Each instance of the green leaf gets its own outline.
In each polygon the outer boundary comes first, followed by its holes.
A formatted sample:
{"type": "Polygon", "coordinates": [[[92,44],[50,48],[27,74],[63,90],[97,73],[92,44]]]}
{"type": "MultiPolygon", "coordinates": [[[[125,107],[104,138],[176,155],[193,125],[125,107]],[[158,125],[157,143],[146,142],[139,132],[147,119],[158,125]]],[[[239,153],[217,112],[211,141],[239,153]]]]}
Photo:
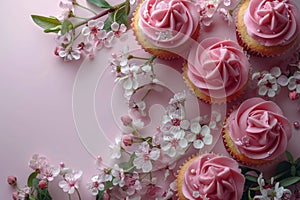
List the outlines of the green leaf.
{"type": "Polygon", "coordinates": [[[125,5],[125,10],[127,17],[129,15],[130,11],[130,1],[128,0],[126,0],[125,5]]]}
{"type": "Polygon", "coordinates": [[[293,177],[289,177],[280,181],[280,185],[284,187],[286,187],[294,184],[300,181],[300,177],[299,176],[295,176],[293,177]]]}
{"type": "Polygon", "coordinates": [[[294,159],[291,153],[287,151],[286,150],[286,154],[287,160],[291,163],[295,162],[294,161],[294,159]]]}
{"type": "Polygon", "coordinates": [[[292,176],[296,176],[296,169],[295,165],[292,165],[291,168],[291,174],[292,176]]]}
{"type": "Polygon", "coordinates": [[[246,180],[250,181],[254,183],[258,182],[257,181],[257,177],[250,175],[245,175],[246,180]]]}
{"type": "Polygon", "coordinates": [[[108,1],[102,0],[86,0],[93,5],[94,5],[101,8],[112,8],[114,7],[107,2],[108,1]]]}
{"type": "Polygon", "coordinates": [[[64,19],[61,30],[61,34],[63,35],[70,31],[72,28],[73,30],[73,26],[72,22],[66,19],[65,21],[64,19]]]}
{"type": "Polygon", "coordinates": [[[57,18],[51,17],[47,17],[36,15],[31,15],[32,18],[35,23],[39,26],[45,30],[56,29],[61,25],[61,23],[57,18]]]}
{"type": "Polygon", "coordinates": [[[36,177],[38,174],[37,170],[36,172],[35,170],[34,172],[30,174],[27,180],[27,186],[30,187],[33,185],[33,181],[36,177]]]}
{"type": "Polygon", "coordinates": [[[280,173],[289,171],[291,167],[291,163],[287,161],[284,161],[280,162],[277,166],[276,170],[276,174],[280,174],[280,173]]]}

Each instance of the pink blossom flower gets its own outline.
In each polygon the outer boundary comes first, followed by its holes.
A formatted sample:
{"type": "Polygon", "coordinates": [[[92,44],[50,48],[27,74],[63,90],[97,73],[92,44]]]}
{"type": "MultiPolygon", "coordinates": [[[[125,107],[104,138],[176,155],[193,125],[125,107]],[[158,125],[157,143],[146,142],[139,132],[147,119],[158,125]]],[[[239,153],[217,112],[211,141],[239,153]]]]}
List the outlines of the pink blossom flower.
{"type": "Polygon", "coordinates": [[[70,47],[71,48],[65,48],[61,47],[63,48],[58,49],[58,53],[59,57],[64,58],[65,61],[78,60],[79,60],[81,56],[81,52],[78,48],[74,48],[70,47]]]}
{"type": "Polygon", "coordinates": [[[42,177],[42,179],[47,179],[49,181],[53,181],[55,177],[59,175],[60,171],[60,168],[52,166],[49,166],[42,168],[40,172],[40,174],[42,177]]]}
{"type": "Polygon", "coordinates": [[[49,163],[48,162],[46,158],[46,157],[38,155],[39,154],[34,154],[29,162],[29,167],[33,169],[33,170],[37,170],[41,171],[43,168],[47,167],[49,163]]]}
{"type": "Polygon", "coordinates": [[[98,19],[96,20],[90,20],[87,25],[87,26],[82,29],[82,34],[86,37],[88,41],[92,41],[105,38],[106,36],[106,32],[104,29],[103,31],[104,23],[102,20],[98,19]]]}
{"type": "Polygon", "coordinates": [[[127,28],[124,24],[119,25],[117,22],[113,22],[111,25],[111,29],[116,37],[119,37],[117,38],[121,37],[122,34],[126,32],[127,28]]]}
{"type": "Polygon", "coordinates": [[[65,179],[59,182],[59,187],[63,189],[63,191],[69,193],[69,194],[73,194],[75,190],[79,188],[79,184],[78,183],[82,176],[83,172],[81,171],[72,171],[74,172],[65,174],[64,178],[65,179]]]}
{"type": "Polygon", "coordinates": [[[100,175],[96,175],[91,178],[91,182],[88,185],[88,189],[91,191],[92,195],[96,196],[99,192],[99,190],[102,191],[104,190],[104,185],[99,176],[100,175]]]}
{"type": "Polygon", "coordinates": [[[157,148],[152,148],[152,150],[147,142],[142,142],[144,143],[141,143],[135,153],[137,157],[133,160],[133,162],[134,166],[138,169],[142,169],[143,172],[146,173],[150,172],[152,169],[152,162],[158,159],[160,155],[160,150],[157,148]]]}
{"type": "Polygon", "coordinates": [[[129,174],[125,174],[124,182],[125,182],[124,186],[121,188],[126,192],[127,196],[132,196],[136,191],[140,191],[142,188],[141,182],[139,180],[139,174],[135,172],[129,174]]]}

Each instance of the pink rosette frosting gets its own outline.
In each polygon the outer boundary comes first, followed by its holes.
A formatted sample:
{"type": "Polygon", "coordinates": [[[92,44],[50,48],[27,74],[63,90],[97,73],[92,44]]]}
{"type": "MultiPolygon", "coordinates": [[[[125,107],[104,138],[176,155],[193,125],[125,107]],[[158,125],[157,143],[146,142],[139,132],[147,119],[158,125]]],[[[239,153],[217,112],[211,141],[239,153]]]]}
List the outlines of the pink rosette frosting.
{"type": "Polygon", "coordinates": [[[240,200],[242,196],[245,179],[240,170],[237,162],[229,157],[221,156],[210,153],[199,156],[190,165],[186,171],[184,175],[184,181],[182,185],[182,191],[185,197],[190,200],[194,199],[201,200],[203,199],[224,200],[228,199],[233,200],[240,200]]]}
{"type": "Polygon", "coordinates": [[[259,159],[272,160],[286,151],[287,145],[291,135],[291,125],[286,117],[283,116],[283,112],[278,105],[271,101],[266,101],[260,98],[256,97],[244,101],[237,110],[233,111],[228,118],[227,128],[230,136],[240,153],[252,159],[259,159]]]}
{"type": "Polygon", "coordinates": [[[265,46],[269,46],[284,45],[288,44],[294,40],[299,34],[300,18],[300,14],[298,9],[295,4],[288,0],[251,0],[248,8],[245,13],[244,18],[244,22],[246,25],[248,34],[254,39],[260,43],[265,46]]]}
{"type": "Polygon", "coordinates": [[[222,98],[230,96],[234,94],[240,90],[244,87],[248,80],[248,74],[250,65],[247,58],[243,52],[241,48],[237,43],[230,40],[223,40],[219,38],[209,38],[204,40],[198,45],[193,47],[190,52],[188,59],[188,70],[187,74],[190,81],[202,92],[208,96],[215,98],[222,98]]]}
{"type": "Polygon", "coordinates": [[[146,37],[152,44],[158,47],[167,48],[174,48],[186,43],[191,37],[195,32],[198,26],[200,21],[200,17],[195,4],[188,0],[145,0],[142,4],[140,8],[140,15],[139,26],[146,37]]]}

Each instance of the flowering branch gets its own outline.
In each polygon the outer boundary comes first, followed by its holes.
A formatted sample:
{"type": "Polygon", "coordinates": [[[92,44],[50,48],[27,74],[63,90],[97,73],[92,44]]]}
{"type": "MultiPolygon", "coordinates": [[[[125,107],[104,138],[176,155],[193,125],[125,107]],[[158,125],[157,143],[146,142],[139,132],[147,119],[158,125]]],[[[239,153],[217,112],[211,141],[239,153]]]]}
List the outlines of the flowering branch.
{"type": "Polygon", "coordinates": [[[34,22],[39,26],[44,29],[44,32],[49,33],[56,33],[56,38],[57,46],[54,54],[64,59],[66,61],[81,59],[82,55],[86,55],[92,59],[94,56],[94,52],[103,48],[104,47],[109,48],[114,38],[119,38],[126,30],[129,25],[129,21],[128,16],[130,12],[130,3],[135,3],[128,0],[113,6],[104,0],[86,0],[90,3],[103,10],[97,14],[96,12],[80,4],[75,0],[61,0],[59,5],[62,10],[61,16],[53,17],[54,16],[48,17],[37,15],[31,15],[34,22]],[[88,17],[88,18],[75,15],[75,7],[81,8],[90,12],[95,16],[88,17]],[[104,20],[100,19],[105,16],[108,17],[104,20]],[[84,24],[84,27],[80,29],[84,24]]]}

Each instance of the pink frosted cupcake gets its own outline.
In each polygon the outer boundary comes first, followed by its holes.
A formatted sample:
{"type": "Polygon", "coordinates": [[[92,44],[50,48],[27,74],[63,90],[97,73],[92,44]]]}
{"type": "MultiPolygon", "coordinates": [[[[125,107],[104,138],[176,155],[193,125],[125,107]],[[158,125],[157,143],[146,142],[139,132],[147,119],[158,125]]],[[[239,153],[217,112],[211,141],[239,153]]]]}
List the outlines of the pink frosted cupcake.
{"type": "Polygon", "coordinates": [[[200,16],[194,3],[188,0],[146,0],[140,4],[135,11],[132,23],[133,30],[137,40],[144,49],[150,53],[162,58],[170,59],[173,58],[179,58],[189,46],[189,43],[197,39],[200,28],[200,16]]]}
{"type": "Polygon", "coordinates": [[[245,101],[235,110],[230,114],[225,123],[223,131],[223,138],[227,149],[233,157],[245,164],[252,165],[259,165],[265,163],[270,162],[286,151],[288,141],[291,137],[291,125],[286,117],[284,117],[282,111],[277,104],[271,101],[266,101],[258,97],[252,98],[245,101]]]}
{"type": "Polygon", "coordinates": [[[187,62],[184,67],[184,76],[188,85],[200,99],[210,103],[217,103],[228,102],[234,99],[241,94],[245,87],[248,80],[248,74],[250,65],[247,58],[244,54],[241,47],[233,41],[229,40],[225,40],[218,38],[209,38],[204,40],[198,45],[193,46],[188,57],[187,62]]]}
{"type": "Polygon", "coordinates": [[[184,164],[179,171],[177,179],[177,183],[178,193],[179,200],[202,200],[206,199],[221,200],[240,200],[242,196],[245,180],[244,176],[241,173],[238,163],[234,160],[230,158],[224,156],[216,155],[211,153],[207,153],[202,155],[193,157],[184,164]]]}
{"type": "Polygon", "coordinates": [[[244,0],[241,5],[237,15],[237,37],[240,44],[249,52],[256,55],[271,56],[280,54],[292,47],[295,43],[296,39],[299,35],[300,25],[300,14],[299,10],[291,0],[244,0]]]}

